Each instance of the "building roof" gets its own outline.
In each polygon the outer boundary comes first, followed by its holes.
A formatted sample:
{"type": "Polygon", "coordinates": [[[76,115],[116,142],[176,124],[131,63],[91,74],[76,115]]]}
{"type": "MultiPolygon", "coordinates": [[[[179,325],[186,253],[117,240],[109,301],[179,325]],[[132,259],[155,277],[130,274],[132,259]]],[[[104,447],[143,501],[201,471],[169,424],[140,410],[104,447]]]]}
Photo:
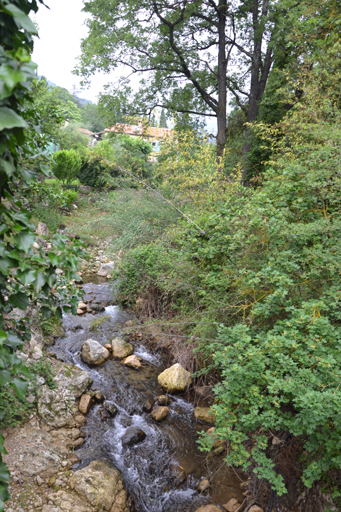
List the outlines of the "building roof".
{"type": "Polygon", "coordinates": [[[118,123],[104,130],[106,132],[123,133],[132,136],[138,136],[152,138],[160,139],[164,139],[172,135],[172,130],[164,128],[159,128],[146,126],[146,127],[141,124],[137,125],[131,125],[120,123],[118,123]]]}
{"type": "Polygon", "coordinates": [[[79,127],[79,132],[80,132],[85,135],[88,136],[94,136],[95,134],[89,130],[88,129],[80,128],[79,127]]]}

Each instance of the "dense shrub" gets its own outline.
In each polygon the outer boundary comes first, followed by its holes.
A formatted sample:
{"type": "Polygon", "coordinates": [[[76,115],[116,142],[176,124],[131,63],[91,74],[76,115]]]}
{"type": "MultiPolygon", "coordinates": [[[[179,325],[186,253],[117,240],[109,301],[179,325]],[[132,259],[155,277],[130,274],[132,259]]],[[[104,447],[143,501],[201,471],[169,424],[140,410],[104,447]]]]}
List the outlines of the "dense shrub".
{"type": "Polygon", "coordinates": [[[54,153],[51,163],[51,169],[56,178],[57,178],[64,183],[71,183],[77,176],[81,167],[82,162],[80,156],[75,150],[71,149],[72,150],[64,150],[54,153]]]}
{"type": "Polygon", "coordinates": [[[304,93],[278,125],[270,126],[260,123],[254,128],[271,152],[261,185],[256,190],[241,186],[237,176],[227,184],[214,177],[214,167],[210,168],[208,154],[201,159],[191,175],[185,161],[186,151],[189,162],[194,152],[187,143],[172,161],[170,152],[160,167],[167,190],[178,190],[178,198],[201,230],[185,221],[168,236],[168,244],[158,244],[158,256],[151,257],[150,247],[129,253],[122,265],[120,296],[126,295],[132,303],[150,284],[162,291],[161,296],[172,300],[176,314],[187,312],[177,305],[188,301],[188,289],[192,292],[186,330],[196,338],[199,352],[207,357],[204,372],[215,370],[221,374],[221,382],[215,388],[216,436],[230,443],[226,463],[252,468],[259,477],[266,479],[279,494],[286,492],[281,468],[268,452],[273,437],[280,432],[283,439],[294,436],[302,445],[300,464],[302,482],[309,487],[330,470],[341,467],[341,313],[341,269],[340,152],[341,138],[340,109],[340,46],[337,42],[330,55],[326,54],[318,65],[303,71],[299,82],[304,93]],[[144,276],[141,282],[134,271],[144,276]],[[164,269],[159,262],[168,261],[164,269]],[[189,329],[190,322],[198,323],[189,329]]]}

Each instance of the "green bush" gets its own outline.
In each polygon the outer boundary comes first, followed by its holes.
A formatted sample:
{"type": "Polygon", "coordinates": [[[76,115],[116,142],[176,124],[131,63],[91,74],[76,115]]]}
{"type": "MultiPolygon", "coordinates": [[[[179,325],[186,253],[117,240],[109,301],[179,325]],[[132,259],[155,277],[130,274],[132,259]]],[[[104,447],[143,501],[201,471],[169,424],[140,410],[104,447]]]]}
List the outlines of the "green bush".
{"type": "Polygon", "coordinates": [[[54,153],[51,164],[51,169],[56,178],[57,178],[63,183],[71,183],[77,176],[81,167],[82,163],[81,157],[75,150],[71,149],[72,150],[64,150],[54,153]]]}
{"type": "Polygon", "coordinates": [[[78,200],[79,195],[77,191],[70,189],[64,191],[64,195],[66,203],[69,208],[78,200]]]}

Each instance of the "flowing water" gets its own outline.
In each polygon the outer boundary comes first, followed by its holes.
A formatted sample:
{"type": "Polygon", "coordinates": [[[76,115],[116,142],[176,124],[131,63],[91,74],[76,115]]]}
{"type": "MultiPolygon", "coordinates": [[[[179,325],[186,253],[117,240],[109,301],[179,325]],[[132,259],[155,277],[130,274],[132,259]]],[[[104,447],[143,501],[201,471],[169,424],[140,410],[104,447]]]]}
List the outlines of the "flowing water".
{"type": "MultiPolygon", "coordinates": [[[[119,334],[125,322],[131,318],[129,314],[120,310],[118,306],[107,305],[104,311],[94,315],[90,313],[81,316],[64,315],[64,323],[65,336],[57,340],[51,350],[61,360],[70,362],[87,371],[93,381],[92,389],[99,389],[105,394],[106,402],[112,403],[118,408],[118,414],[113,418],[103,421],[98,413],[100,405],[93,406],[87,416],[87,423],[84,429],[86,436],[86,443],[76,451],[81,461],[79,468],[86,466],[93,460],[107,460],[120,470],[137,512],[194,512],[198,507],[215,499],[218,503],[225,503],[230,496],[240,497],[239,481],[236,476],[224,467],[221,459],[214,461],[211,469],[206,466],[206,456],[198,450],[196,442],[197,438],[197,427],[193,413],[193,405],[182,396],[169,396],[169,415],[159,423],[155,422],[148,413],[142,412],[142,406],[148,397],[163,394],[157,382],[157,375],[166,368],[164,357],[154,353],[140,342],[133,342],[135,355],[142,357],[142,369],[136,370],[126,367],[120,361],[112,359],[97,367],[90,367],[81,361],[80,354],[82,344],[89,338],[95,339],[103,344],[119,334]],[[133,446],[123,447],[120,439],[130,427],[138,427],[146,433],[145,441],[133,446]],[[212,471],[216,473],[215,480],[215,490],[212,496],[200,494],[197,490],[198,483],[203,476],[213,475],[212,471]],[[183,478],[182,468],[187,473],[187,479],[183,478]]],[[[112,298],[107,283],[85,283],[85,301],[94,301],[109,304],[112,298]]]]}

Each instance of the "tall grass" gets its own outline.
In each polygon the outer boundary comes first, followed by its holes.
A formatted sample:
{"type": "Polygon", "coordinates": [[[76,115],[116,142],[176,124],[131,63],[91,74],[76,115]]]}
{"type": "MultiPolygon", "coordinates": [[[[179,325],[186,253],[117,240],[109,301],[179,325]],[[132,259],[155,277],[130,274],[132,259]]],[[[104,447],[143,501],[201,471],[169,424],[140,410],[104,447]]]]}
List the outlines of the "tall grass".
{"type": "Polygon", "coordinates": [[[178,213],[167,203],[149,191],[139,190],[121,189],[107,194],[84,198],[79,202],[80,210],[78,217],[78,234],[87,236],[91,235],[103,239],[111,239],[111,247],[114,253],[120,250],[126,251],[141,244],[147,244],[160,238],[164,230],[175,223],[178,218],[178,213]]]}

